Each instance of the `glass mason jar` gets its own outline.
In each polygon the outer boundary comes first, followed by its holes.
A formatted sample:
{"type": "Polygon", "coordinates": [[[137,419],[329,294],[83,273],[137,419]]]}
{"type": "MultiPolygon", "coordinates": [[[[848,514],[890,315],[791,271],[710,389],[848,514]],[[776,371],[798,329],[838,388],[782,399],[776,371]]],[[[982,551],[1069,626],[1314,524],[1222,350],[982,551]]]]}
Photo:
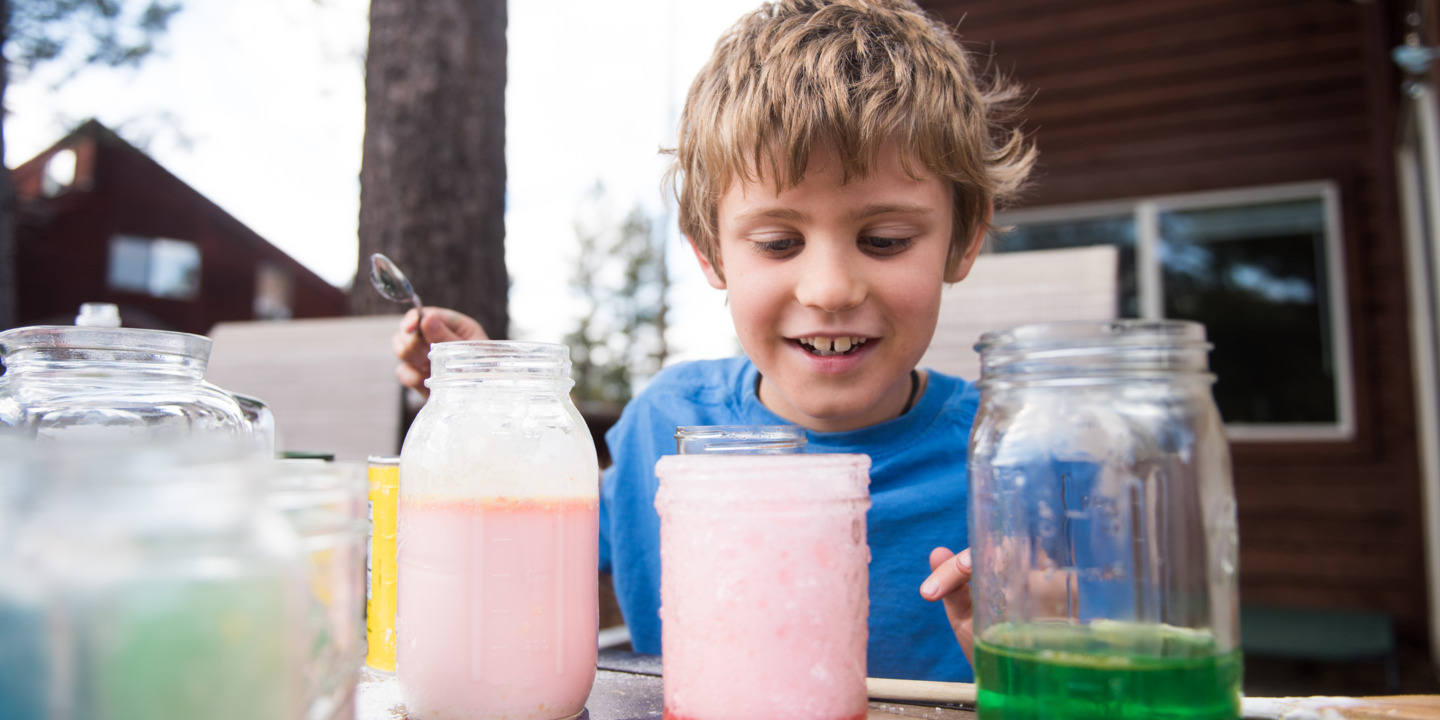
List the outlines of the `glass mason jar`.
{"type": "Polygon", "coordinates": [[[981,718],[1238,718],[1241,669],[1238,622],[1236,510],[1227,440],[1212,395],[1204,327],[1193,322],[1123,320],[1034,325],[988,333],[981,338],[981,398],[970,447],[975,663],[981,718]]]}
{"type": "Polygon", "coordinates": [[[804,452],[807,441],[804,429],[793,425],[720,425],[716,426],[679,426],[675,433],[678,454],[724,453],[735,454],[783,454],[804,452]]]}
{"type": "Polygon", "coordinates": [[[665,717],[680,720],[746,720],[783,717],[792,720],[851,720],[867,716],[866,670],[869,552],[865,533],[870,459],[866,455],[840,454],[806,455],[695,454],[664,456],[655,465],[659,484],[655,504],[660,518],[661,604],[665,717]]]}
{"type": "Polygon", "coordinates": [[[266,498],[267,504],[290,520],[298,534],[306,565],[308,581],[305,604],[299,622],[306,652],[301,668],[302,702],[307,720],[330,720],[351,695],[364,654],[366,499],[368,487],[360,465],[305,459],[271,461],[266,498]]]}
{"type": "Polygon", "coordinates": [[[27,437],[54,441],[87,440],[113,435],[210,435],[251,438],[253,429],[237,399],[203,379],[211,346],[210,338],[185,333],[118,328],[51,326],[22,327],[0,333],[0,359],[7,369],[0,384],[0,427],[27,437]]]}
{"type": "Polygon", "coordinates": [[[45,584],[18,556],[21,521],[34,513],[34,498],[44,483],[35,461],[33,444],[14,437],[0,436],[0,718],[51,718],[51,665],[47,642],[49,627],[47,612],[54,604],[45,584]]]}
{"type": "Polygon", "coordinates": [[[431,348],[431,395],[407,434],[401,453],[398,516],[396,667],[402,698],[411,717],[526,720],[552,720],[580,715],[594,681],[598,623],[598,462],[592,437],[568,393],[570,388],[568,348],[555,344],[481,341],[438,343],[431,348]]]}
{"type": "Polygon", "coordinates": [[[164,717],[248,720],[257,717],[300,719],[298,675],[301,646],[296,621],[306,581],[294,529],[261,501],[261,469],[241,459],[243,448],[220,449],[192,439],[183,447],[130,442],[124,447],[95,443],[64,448],[32,446],[44,454],[42,481],[27,518],[20,524],[9,570],[0,575],[0,618],[20,626],[20,644],[5,643],[7,655],[28,651],[30,671],[42,692],[28,701],[45,704],[43,717],[83,720],[145,720],[164,717]]]}

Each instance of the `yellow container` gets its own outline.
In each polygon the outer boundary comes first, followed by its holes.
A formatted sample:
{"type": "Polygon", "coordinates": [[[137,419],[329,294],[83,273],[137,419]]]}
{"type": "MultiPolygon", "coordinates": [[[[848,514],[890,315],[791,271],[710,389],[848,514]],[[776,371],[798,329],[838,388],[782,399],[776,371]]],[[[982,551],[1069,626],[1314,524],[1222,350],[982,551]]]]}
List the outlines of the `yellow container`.
{"type": "Polygon", "coordinates": [[[389,673],[395,672],[395,620],[397,589],[396,555],[397,505],[399,486],[399,457],[371,456],[368,460],[370,537],[367,550],[366,619],[367,652],[366,663],[372,669],[389,673]]]}

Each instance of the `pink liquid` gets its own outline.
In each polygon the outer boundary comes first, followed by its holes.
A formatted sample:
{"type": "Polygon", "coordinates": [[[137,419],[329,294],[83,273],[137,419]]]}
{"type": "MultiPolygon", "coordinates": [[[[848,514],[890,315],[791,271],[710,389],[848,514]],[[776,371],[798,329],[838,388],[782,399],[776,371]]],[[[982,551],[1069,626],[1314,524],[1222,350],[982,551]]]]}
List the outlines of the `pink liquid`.
{"type": "Polygon", "coordinates": [[[865,717],[868,709],[865,684],[868,595],[868,552],[864,532],[864,505],[821,509],[797,508],[792,512],[716,512],[677,508],[661,511],[664,715],[675,720],[844,720],[865,717]]]}
{"type": "Polygon", "coordinates": [[[399,506],[397,641],[397,675],[408,716],[421,720],[557,720],[581,713],[594,681],[597,649],[597,564],[598,504],[595,498],[540,500],[415,501],[402,497],[399,506]]]}

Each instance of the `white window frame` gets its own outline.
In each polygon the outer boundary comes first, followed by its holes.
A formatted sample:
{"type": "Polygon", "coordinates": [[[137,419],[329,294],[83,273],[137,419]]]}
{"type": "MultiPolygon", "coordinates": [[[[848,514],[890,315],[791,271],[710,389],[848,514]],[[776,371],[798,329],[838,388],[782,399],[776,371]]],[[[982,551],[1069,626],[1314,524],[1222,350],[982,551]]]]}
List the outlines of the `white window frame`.
{"type": "Polygon", "coordinates": [[[1297,423],[1275,424],[1227,423],[1227,433],[1232,440],[1262,442],[1293,441],[1319,442],[1351,440],[1355,437],[1354,396],[1348,302],[1338,187],[1332,182],[1307,182],[1169,195],[1008,211],[996,215],[997,226],[1068,222],[1127,215],[1135,219],[1136,288],[1141,319],[1164,319],[1164,294],[1163,271],[1159,258],[1159,221],[1161,213],[1320,198],[1325,214],[1326,289],[1331,307],[1329,311],[1337,420],[1333,423],[1297,423]]]}

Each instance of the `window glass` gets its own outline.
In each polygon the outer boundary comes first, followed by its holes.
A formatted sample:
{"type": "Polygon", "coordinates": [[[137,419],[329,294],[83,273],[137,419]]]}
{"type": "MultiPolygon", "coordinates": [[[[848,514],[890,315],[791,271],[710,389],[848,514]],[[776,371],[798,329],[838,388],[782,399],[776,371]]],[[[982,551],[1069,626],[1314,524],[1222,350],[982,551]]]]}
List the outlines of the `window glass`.
{"type": "Polygon", "coordinates": [[[194,243],[179,240],[118,235],[111,238],[108,271],[108,284],[113,289],[143,293],[162,298],[192,299],[198,296],[201,258],[199,249],[194,243]]]}
{"type": "Polygon", "coordinates": [[[1214,346],[1209,362],[1218,379],[1214,392],[1223,417],[1231,423],[1333,423],[1338,420],[1325,247],[1325,210],[1319,199],[1248,206],[1163,212],[1159,215],[1161,264],[1166,317],[1202,321],[1214,346]]]}
{"type": "Polygon", "coordinates": [[[151,242],[151,268],[149,280],[150,294],[159,297],[189,299],[196,296],[199,288],[200,266],[200,251],[193,243],[162,238],[151,242]]]}
{"type": "Polygon", "coordinates": [[[1065,221],[1028,223],[1015,226],[995,236],[993,246],[996,252],[1015,252],[1109,245],[1117,245],[1119,257],[1118,278],[1120,296],[1117,300],[1120,316],[1125,317],[1140,317],[1136,275],[1136,244],[1135,221],[1132,215],[1115,216],[1065,221]]]}
{"type": "Polygon", "coordinates": [[[148,292],[149,262],[149,243],[146,239],[127,236],[115,236],[111,238],[108,268],[108,283],[111,288],[136,292],[148,292]]]}
{"type": "Polygon", "coordinates": [[[1353,431],[1349,353],[1338,262],[1333,214],[1334,190],[1322,185],[1306,184],[1135,200],[1094,206],[1021,211],[996,220],[1013,228],[993,238],[994,251],[1010,252],[1110,244],[1119,248],[1119,312],[1122,317],[1165,317],[1203,322],[1214,347],[1209,362],[1218,379],[1213,392],[1233,438],[1276,439],[1330,439],[1348,437],[1353,431]]]}
{"type": "Polygon", "coordinates": [[[292,314],[293,281],[289,273],[277,266],[269,263],[263,263],[258,267],[256,281],[256,294],[253,305],[253,311],[256,319],[273,320],[285,320],[290,318],[292,314]]]}

